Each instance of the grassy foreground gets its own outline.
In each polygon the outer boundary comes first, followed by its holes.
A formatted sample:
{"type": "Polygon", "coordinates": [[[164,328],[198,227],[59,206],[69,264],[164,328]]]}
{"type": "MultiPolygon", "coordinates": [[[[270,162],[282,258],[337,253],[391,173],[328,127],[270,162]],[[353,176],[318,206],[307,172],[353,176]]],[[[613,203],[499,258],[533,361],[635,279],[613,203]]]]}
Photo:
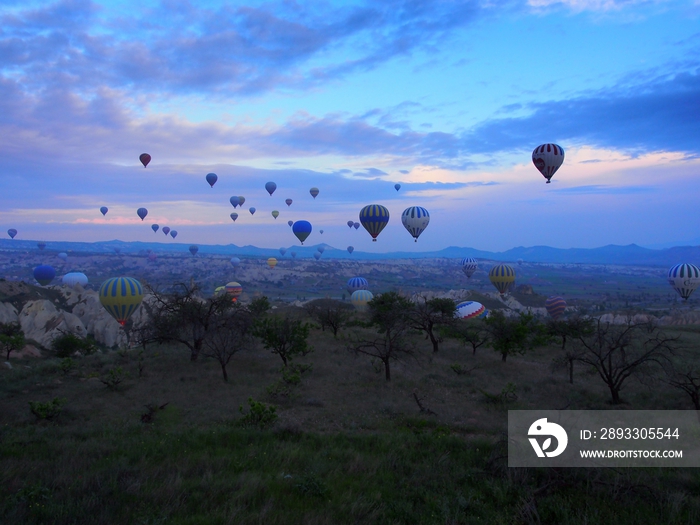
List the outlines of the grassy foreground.
{"type": "Polygon", "coordinates": [[[2,494],[0,498],[0,513],[4,523],[81,524],[95,523],[186,524],[262,523],[269,524],[411,523],[460,524],[474,523],[659,524],[691,524],[700,521],[700,504],[687,496],[687,491],[698,493],[700,479],[689,471],[665,469],[627,469],[623,471],[584,469],[507,469],[504,444],[468,439],[452,433],[448,427],[417,419],[394,420],[392,427],[369,434],[329,434],[307,433],[281,428],[271,431],[244,429],[229,424],[183,427],[177,423],[176,411],[165,409],[153,425],[117,425],[86,432],[53,425],[4,429],[0,446],[2,494]]]}

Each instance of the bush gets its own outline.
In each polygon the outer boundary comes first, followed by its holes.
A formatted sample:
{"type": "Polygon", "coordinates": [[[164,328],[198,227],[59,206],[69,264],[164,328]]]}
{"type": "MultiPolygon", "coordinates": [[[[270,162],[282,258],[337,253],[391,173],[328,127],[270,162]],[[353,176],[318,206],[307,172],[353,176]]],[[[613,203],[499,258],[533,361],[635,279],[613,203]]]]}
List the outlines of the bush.
{"type": "Polygon", "coordinates": [[[58,416],[62,410],[63,407],[67,401],[65,398],[54,398],[53,400],[45,403],[30,401],[29,402],[31,412],[40,420],[51,420],[58,416]]]}
{"type": "Polygon", "coordinates": [[[239,425],[245,427],[254,427],[262,430],[274,424],[278,417],[276,413],[276,407],[273,405],[266,405],[265,403],[254,401],[251,396],[248,400],[250,411],[245,415],[242,404],[239,408],[239,412],[244,415],[239,421],[239,425]]]}
{"type": "Polygon", "coordinates": [[[83,338],[71,333],[64,333],[52,340],[52,349],[56,352],[56,356],[62,358],[67,358],[78,352],[84,356],[93,354],[98,350],[93,340],[83,338]]]}

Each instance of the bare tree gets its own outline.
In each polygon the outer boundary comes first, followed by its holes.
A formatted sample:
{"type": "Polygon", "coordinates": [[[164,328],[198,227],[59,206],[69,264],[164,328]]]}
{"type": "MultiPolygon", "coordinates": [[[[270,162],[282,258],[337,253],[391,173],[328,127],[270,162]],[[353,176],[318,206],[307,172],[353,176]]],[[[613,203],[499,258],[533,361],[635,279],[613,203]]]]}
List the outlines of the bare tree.
{"type": "Polygon", "coordinates": [[[411,326],[415,329],[425,332],[432,343],[433,353],[437,353],[442,339],[438,332],[439,328],[449,325],[455,320],[454,318],[456,307],[454,300],[447,298],[435,298],[428,300],[424,296],[422,301],[416,303],[410,312],[411,326]]]}
{"type": "Polygon", "coordinates": [[[311,301],[305,304],[304,308],[311,317],[321,325],[321,328],[324,332],[326,327],[330,328],[335,338],[337,338],[337,334],[339,330],[351,317],[354,309],[352,305],[328,298],[323,298],[311,301]]]}
{"type": "Polygon", "coordinates": [[[568,370],[569,383],[573,384],[574,363],[578,359],[581,348],[566,344],[572,339],[589,334],[593,333],[593,319],[587,317],[575,316],[568,319],[560,320],[549,320],[546,325],[547,332],[553,337],[560,337],[562,342],[561,349],[563,354],[554,360],[553,365],[555,367],[562,365],[568,370]]]}
{"type": "Polygon", "coordinates": [[[450,337],[454,337],[461,341],[466,346],[471,346],[473,355],[475,355],[477,349],[489,342],[489,334],[483,318],[476,318],[474,319],[456,319],[455,322],[449,325],[446,332],[450,337]]]}
{"type": "Polygon", "coordinates": [[[634,322],[630,317],[625,324],[616,325],[596,319],[593,323],[593,329],[590,333],[580,334],[575,338],[578,354],[576,360],[594,368],[609,389],[613,405],[621,403],[620,394],[626,380],[636,374],[646,372],[649,367],[656,365],[660,366],[669,365],[671,357],[678,348],[679,336],[672,337],[662,333],[653,322],[634,322]]]}
{"type": "Polygon", "coordinates": [[[248,308],[236,303],[232,308],[219,312],[211,321],[203,343],[202,355],[217,360],[221,367],[224,381],[229,382],[226,367],[233,356],[240,351],[250,347],[253,342],[252,330],[254,321],[254,317],[248,308]]]}

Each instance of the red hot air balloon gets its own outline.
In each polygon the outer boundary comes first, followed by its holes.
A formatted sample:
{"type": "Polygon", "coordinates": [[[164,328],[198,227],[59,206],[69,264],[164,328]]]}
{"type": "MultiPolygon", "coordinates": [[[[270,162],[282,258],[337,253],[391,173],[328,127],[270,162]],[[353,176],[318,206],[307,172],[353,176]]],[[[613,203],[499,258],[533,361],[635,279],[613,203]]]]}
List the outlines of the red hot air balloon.
{"type": "Polygon", "coordinates": [[[557,144],[548,143],[539,146],[532,152],[532,161],[535,166],[547,180],[546,183],[550,183],[552,177],[563,163],[564,159],[564,150],[557,144]]]}
{"type": "Polygon", "coordinates": [[[147,153],[144,153],[139,156],[139,159],[145,168],[149,164],[151,160],[151,156],[147,153]]]}

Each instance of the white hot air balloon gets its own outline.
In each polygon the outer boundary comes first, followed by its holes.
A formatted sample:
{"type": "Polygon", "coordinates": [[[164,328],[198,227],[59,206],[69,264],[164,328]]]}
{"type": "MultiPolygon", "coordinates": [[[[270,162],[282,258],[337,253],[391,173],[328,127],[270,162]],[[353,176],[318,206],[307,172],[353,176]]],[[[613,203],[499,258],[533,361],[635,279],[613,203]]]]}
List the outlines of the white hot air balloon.
{"type": "Polygon", "coordinates": [[[546,182],[550,183],[552,177],[563,163],[564,159],[564,151],[558,144],[548,143],[536,147],[532,154],[532,161],[535,166],[542,174],[546,178],[546,182]]]}
{"type": "Polygon", "coordinates": [[[417,206],[413,206],[404,210],[401,217],[402,223],[407,230],[413,237],[416,243],[417,239],[429,224],[430,218],[428,211],[425,208],[417,206]]]}
{"type": "Polygon", "coordinates": [[[467,258],[463,258],[461,262],[462,270],[469,279],[478,268],[478,263],[474,258],[470,257],[465,257],[467,258]]]}
{"type": "Polygon", "coordinates": [[[84,273],[80,272],[71,272],[64,275],[62,279],[62,283],[67,286],[74,287],[79,283],[83,288],[88,282],[88,278],[84,273]]]}
{"type": "Polygon", "coordinates": [[[669,270],[668,275],[668,282],[679,294],[686,301],[692,293],[697,289],[700,284],[700,268],[692,264],[686,263],[682,263],[676,265],[669,270]]]}

